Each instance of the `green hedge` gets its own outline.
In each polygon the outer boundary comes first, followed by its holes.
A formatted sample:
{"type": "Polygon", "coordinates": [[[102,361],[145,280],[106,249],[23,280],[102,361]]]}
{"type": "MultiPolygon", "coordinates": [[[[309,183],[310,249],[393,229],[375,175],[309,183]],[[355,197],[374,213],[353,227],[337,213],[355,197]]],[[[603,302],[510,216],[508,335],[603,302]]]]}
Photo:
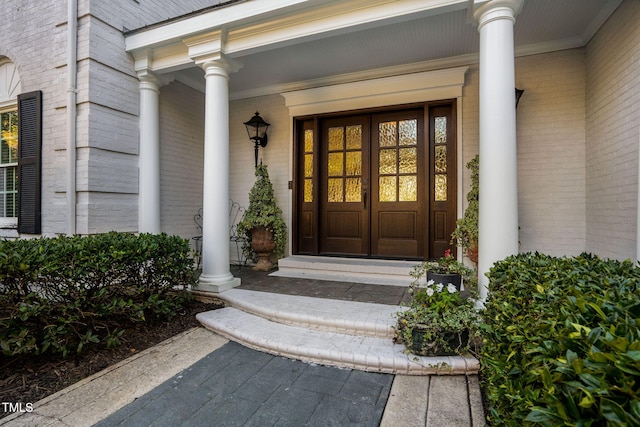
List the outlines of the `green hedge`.
{"type": "Polygon", "coordinates": [[[557,258],[535,253],[514,256],[496,264],[490,271],[490,291],[483,317],[485,338],[481,357],[482,377],[490,407],[488,418],[492,425],[597,426],[640,426],[640,296],[640,270],[633,263],[605,260],[586,254],[573,258],[557,258]]]}
{"type": "Polygon", "coordinates": [[[0,242],[0,350],[6,355],[80,352],[86,344],[103,342],[110,346],[119,344],[124,331],[120,325],[149,319],[171,319],[189,298],[187,288],[195,283],[192,255],[187,240],[175,236],[142,234],[138,235],[113,232],[94,236],[24,239],[0,242]],[[184,290],[176,292],[176,286],[184,290]]]}

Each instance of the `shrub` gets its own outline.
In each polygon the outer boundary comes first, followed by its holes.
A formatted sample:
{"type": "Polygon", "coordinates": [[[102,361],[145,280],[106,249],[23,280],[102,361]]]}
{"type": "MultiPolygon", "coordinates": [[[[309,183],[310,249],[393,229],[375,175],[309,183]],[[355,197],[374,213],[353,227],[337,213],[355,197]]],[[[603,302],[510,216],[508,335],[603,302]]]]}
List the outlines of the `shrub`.
{"type": "Polygon", "coordinates": [[[586,254],[573,258],[556,258],[535,253],[513,256],[496,264],[490,271],[490,292],[483,315],[484,342],[481,360],[483,381],[490,408],[488,419],[491,424],[512,426],[533,425],[553,426],[564,425],[593,426],[600,425],[627,426],[640,424],[640,332],[638,324],[640,317],[640,270],[629,261],[623,262],[602,259],[586,254]]]}
{"type": "Polygon", "coordinates": [[[174,236],[145,234],[139,235],[112,232],[103,235],[31,239],[0,242],[0,350],[6,355],[56,353],[80,352],[86,344],[101,342],[111,345],[119,343],[123,333],[119,325],[149,319],[170,319],[189,298],[188,287],[194,284],[193,261],[187,240],[174,236]]]}

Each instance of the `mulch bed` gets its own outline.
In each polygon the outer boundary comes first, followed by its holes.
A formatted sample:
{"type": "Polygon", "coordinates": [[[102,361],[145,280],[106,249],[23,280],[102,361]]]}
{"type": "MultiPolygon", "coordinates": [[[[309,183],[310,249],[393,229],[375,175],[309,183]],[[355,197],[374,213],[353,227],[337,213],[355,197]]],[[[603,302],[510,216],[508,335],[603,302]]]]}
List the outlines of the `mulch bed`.
{"type": "MultiPolygon", "coordinates": [[[[23,403],[33,403],[126,358],[191,328],[200,326],[195,317],[197,313],[223,307],[221,300],[208,303],[192,301],[185,309],[170,321],[164,322],[159,321],[134,324],[123,326],[127,330],[122,338],[123,344],[116,348],[109,349],[98,344],[87,348],[79,355],[69,355],[65,358],[49,355],[42,357],[28,356],[10,357],[0,356],[0,402],[23,403]]],[[[10,414],[0,410],[0,419],[10,414]]]]}

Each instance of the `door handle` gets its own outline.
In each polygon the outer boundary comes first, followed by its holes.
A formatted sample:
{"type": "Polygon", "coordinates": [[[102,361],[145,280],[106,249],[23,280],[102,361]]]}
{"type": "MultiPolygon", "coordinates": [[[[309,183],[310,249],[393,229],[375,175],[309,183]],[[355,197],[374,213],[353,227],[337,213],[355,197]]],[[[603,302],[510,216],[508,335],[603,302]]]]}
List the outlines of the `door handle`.
{"type": "Polygon", "coordinates": [[[364,209],[367,209],[367,190],[364,190],[363,195],[364,205],[364,209]]]}

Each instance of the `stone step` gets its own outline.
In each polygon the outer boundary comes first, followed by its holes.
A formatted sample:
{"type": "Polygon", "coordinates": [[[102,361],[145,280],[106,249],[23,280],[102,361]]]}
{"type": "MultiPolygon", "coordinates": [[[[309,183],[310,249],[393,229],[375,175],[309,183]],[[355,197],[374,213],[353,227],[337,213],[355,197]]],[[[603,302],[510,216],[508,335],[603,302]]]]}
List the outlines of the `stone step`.
{"type": "Polygon", "coordinates": [[[208,329],[251,348],[277,355],[315,363],[374,372],[410,375],[431,375],[474,374],[478,372],[479,364],[476,358],[456,356],[436,357],[418,357],[404,352],[404,346],[392,343],[394,314],[403,308],[396,306],[315,298],[236,289],[232,289],[219,294],[232,306],[226,308],[198,314],[197,319],[208,329]]]}
{"type": "Polygon", "coordinates": [[[219,294],[219,297],[234,307],[269,320],[280,323],[352,335],[370,336],[391,339],[394,335],[395,313],[406,308],[400,306],[328,299],[280,294],[238,289],[232,289],[219,294]]]}
{"type": "Polygon", "coordinates": [[[415,265],[419,264],[419,261],[386,260],[351,258],[323,257],[295,255],[278,260],[278,271],[271,274],[272,276],[302,278],[360,283],[391,285],[402,286],[408,286],[412,279],[409,274],[415,265]]]}

